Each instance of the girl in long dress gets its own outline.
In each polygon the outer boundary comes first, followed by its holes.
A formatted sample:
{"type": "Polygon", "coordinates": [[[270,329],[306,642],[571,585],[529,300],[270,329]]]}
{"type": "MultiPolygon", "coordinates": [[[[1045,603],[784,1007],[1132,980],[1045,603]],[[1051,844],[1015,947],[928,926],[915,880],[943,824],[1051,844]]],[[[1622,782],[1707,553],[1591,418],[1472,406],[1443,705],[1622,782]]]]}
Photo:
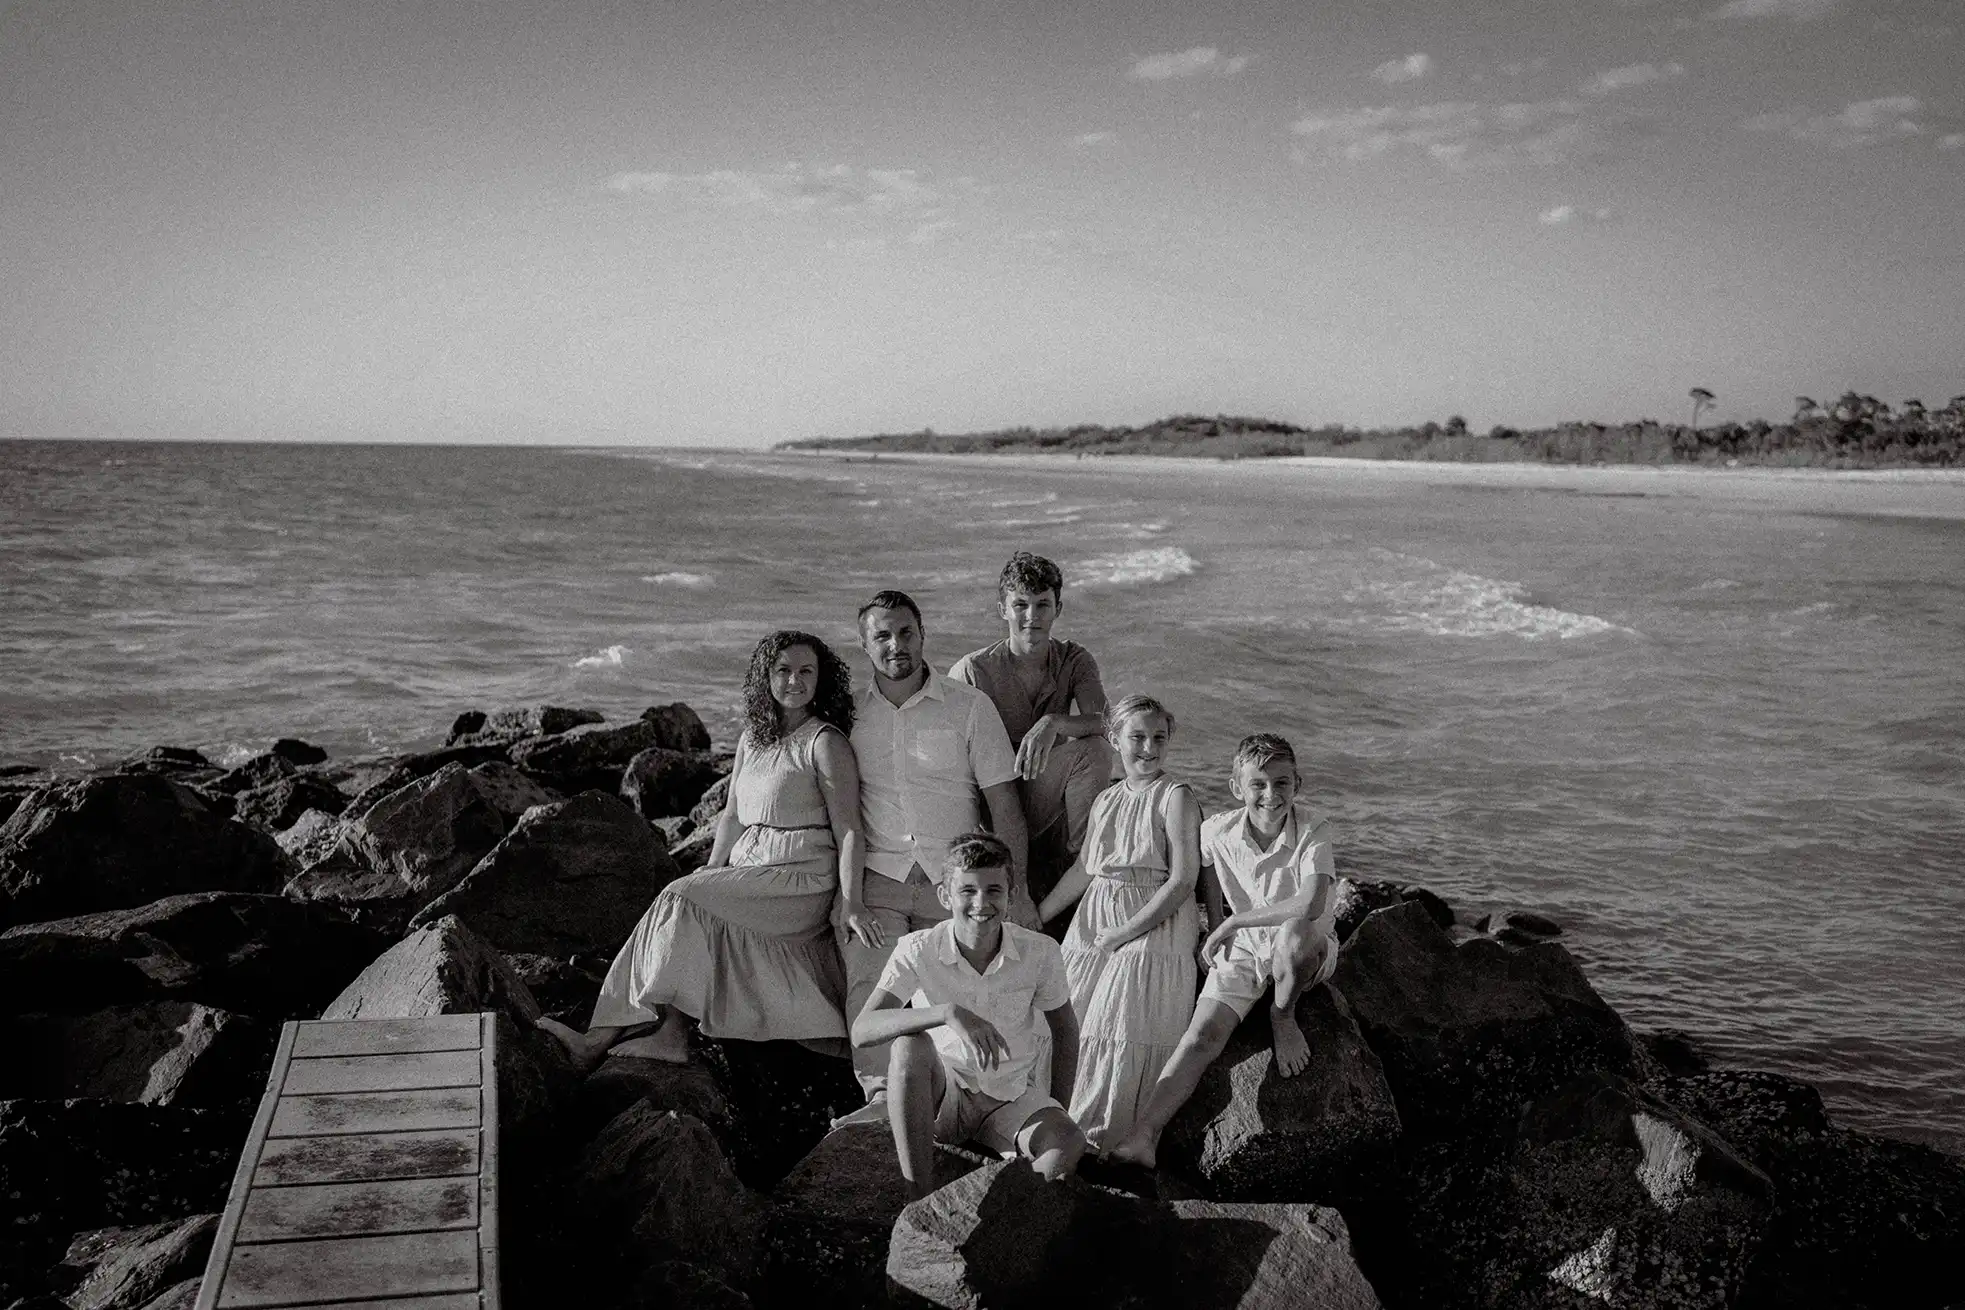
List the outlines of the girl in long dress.
{"type": "MultiPolygon", "coordinates": [[[[612,963],[585,1033],[547,1018],[539,1021],[583,1067],[596,1064],[609,1050],[677,1063],[687,1062],[688,1019],[713,1038],[843,1040],[845,982],[828,917],[840,887],[856,893],[863,862],[858,768],[848,737],[854,714],[848,669],[822,640],[804,632],[786,630],[772,633],[755,647],[745,682],[746,729],[740,740],[709,860],[701,871],[673,881],[658,895],[612,963]]],[[[865,938],[870,925],[849,920],[846,928],[865,938]]]]}
{"type": "Polygon", "coordinates": [[[1124,1139],[1155,1080],[1181,1039],[1194,1004],[1199,919],[1194,896],[1199,867],[1199,808],[1190,790],[1164,773],[1174,726],[1173,715],[1151,697],[1134,695],[1118,701],[1107,713],[1107,734],[1125,773],[1093,801],[1081,855],[1044,900],[1039,914],[1047,920],[1079,904],[1062,946],[1067,978],[1081,1031],[1077,1076],[1070,1112],[1097,1150],[1124,1139]]]}

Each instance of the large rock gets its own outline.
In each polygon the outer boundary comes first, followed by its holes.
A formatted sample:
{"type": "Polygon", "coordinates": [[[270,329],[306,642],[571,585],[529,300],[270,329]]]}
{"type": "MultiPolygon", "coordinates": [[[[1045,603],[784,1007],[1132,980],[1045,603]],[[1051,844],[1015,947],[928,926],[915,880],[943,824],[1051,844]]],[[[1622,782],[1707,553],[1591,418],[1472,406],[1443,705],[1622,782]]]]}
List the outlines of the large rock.
{"type": "Polygon", "coordinates": [[[527,811],[535,807],[554,803],[564,798],[560,794],[547,788],[505,760],[494,760],[469,768],[469,775],[474,785],[490,804],[506,817],[508,824],[516,823],[527,811]]]}
{"type": "Polygon", "coordinates": [[[688,815],[697,830],[712,830],[726,805],[729,785],[729,775],[725,774],[709,785],[689,811],[688,815]]]}
{"type": "Polygon", "coordinates": [[[637,753],[626,766],[621,785],[621,795],[644,820],[652,821],[672,816],[686,816],[705,791],[718,777],[707,755],[702,752],[680,751],[656,745],[637,753]]]}
{"type": "Polygon", "coordinates": [[[384,926],[395,927],[454,886],[505,836],[511,821],[462,764],[453,763],[382,798],[347,826],[333,855],[295,877],[285,890],[289,896],[347,907],[384,926]]]}
{"type": "Polygon", "coordinates": [[[251,1108],[217,1111],[79,1100],[69,1102],[0,1100],[0,1302],[36,1289],[37,1274],[58,1262],[72,1235],[87,1229],[156,1223],[221,1210],[251,1118],[251,1108]]]}
{"type": "Polygon", "coordinates": [[[337,814],[319,810],[308,810],[300,815],[286,828],[274,834],[276,843],[288,854],[303,871],[329,858],[340,841],[344,827],[337,814]]]}
{"type": "Polygon", "coordinates": [[[140,755],[131,756],[96,772],[132,775],[149,775],[166,776],[185,783],[208,783],[226,772],[195,749],[171,746],[157,746],[140,755]]]}
{"type": "Polygon", "coordinates": [[[1424,902],[1409,900],[1369,915],[1343,947],[1332,982],[1344,994],[1370,1046],[1382,1060],[1405,1130],[1425,1133],[1490,1132],[1515,1122],[1527,1104],[1588,1073],[1630,1074],[1642,1064],[1634,1039],[1618,1015],[1594,992],[1571,956],[1554,942],[1516,948],[1482,936],[1455,945],[1424,902]]]}
{"type": "Polygon", "coordinates": [[[257,1097],[262,1090],[279,1031],[273,1024],[188,1002],[162,1001],[77,1015],[28,1015],[0,1021],[0,1038],[10,1053],[7,1073],[0,1073],[0,1096],[62,1100],[80,1097],[161,1105],[222,1106],[257,1097]]]}
{"type": "Polygon", "coordinates": [[[414,1018],[491,1010],[499,1014],[501,1113],[513,1124],[533,1120],[562,1101],[577,1085],[577,1076],[559,1045],[535,1026],[542,1011],[524,982],[499,953],[458,919],[446,916],[416,930],[370,964],[320,1015],[321,1019],[414,1018]]]}
{"type": "Polygon", "coordinates": [[[560,956],[592,952],[611,959],[660,890],[677,875],[677,868],[645,822],[615,796],[589,793],[533,810],[451,890],[431,901],[412,921],[417,927],[445,915],[456,915],[502,950],[560,956]]]}
{"type": "Polygon", "coordinates": [[[446,745],[497,743],[507,744],[531,737],[557,734],[579,726],[604,722],[604,716],[600,711],[547,705],[499,709],[488,715],[481,711],[470,711],[460,715],[453,723],[446,745]]]}
{"type": "Polygon", "coordinates": [[[183,891],[277,891],[295,871],[291,861],[266,834],[217,816],[193,790],[159,775],[107,775],[51,785],[33,794],[0,828],[0,924],[15,924],[132,906],[183,891]]]}
{"type": "Polygon", "coordinates": [[[597,956],[556,957],[520,952],[506,952],[505,957],[515,971],[525,982],[545,1014],[583,1029],[591,1014],[611,961],[597,956]]]}
{"type": "Polygon", "coordinates": [[[1380,1062],[1364,1040],[1346,1002],[1334,986],[1320,986],[1298,1000],[1297,1018],[1310,1047],[1310,1064],[1293,1079],[1277,1075],[1266,1006],[1258,1006],[1206,1074],[1163,1138],[1162,1161],[1200,1177],[1209,1196],[1232,1200],[1329,1200],[1348,1194],[1357,1177],[1375,1166],[1400,1134],[1400,1120],[1380,1062]]]}
{"type": "MultiPolygon", "coordinates": [[[[766,1237],[769,1286],[783,1297],[814,1298],[812,1304],[847,1306],[877,1304],[883,1299],[889,1236],[908,1199],[906,1183],[900,1174],[891,1132],[885,1123],[849,1125],[826,1134],[773,1191],[766,1237]]],[[[940,1146],[936,1154],[936,1183],[947,1184],[982,1165],[981,1156],[940,1146]]]]}
{"type": "Polygon", "coordinates": [[[610,1122],[589,1145],[577,1168],[573,1194],[601,1232],[601,1245],[630,1250],[636,1267],[679,1258],[716,1273],[725,1282],[741,1285],[754,1277],[758,1267],[762,1205],[733,1174],[711,1130],[693,1117],[638,1101],[610,1122]]]}
{"type": "Polygon", "coordinates": [[[187,1001],[270,1018],[311,1017],[357,975],[386,942],[337,911],[263,894],[207,892],[168,897],[148,905],[14,927],[0,934],[0,1009],[17,1013],[25,1009],[81,1011],[167,999],[187,1001]]]}
{"type": "Polygon", "coordinates": [[[273,743],[269,753],[300,767],[320,765],[327,761],[328,753],[325,749],[300,739],[280,738],[273,743]]]}
{"type": "Polygon", "coordinates": [[[296,776],[297,770],[293,762],[280,755],[268,752],[251,758],[212,781],[209,785],[211,790],[232,795],[269,786],[276,782],[296,776]]]}
{"type": "Polygon", "coordinates": [[[350,771],[348,788],[353,794],[346,812],[351,819],[360,817],[379,801],[406,786],[437,773],[454,763],[468,768],[505,759],[506,748],[502,743],[451,745],[434,751],[392,757],[383,764],[371,762],[350,771]]]}
{"type": "Polygon", "coordinates": [[[56,1279],[64,1286],[63,1299],[71,1310],[142,1310],[181,1281],[201,1276],[220,1220],[218,1214],[203,1214],[172,1222],[95,1230],[76,1235],[56,1271],[56,1279]]]}
{"type": "Polygon", "coordinates": [[[588,1135],[640,1102],[662,1111],[677,1111],[705,1124],[728,1149],[738,1138],[738,1124],[730,1103],[709,1067],[699,1059],[680,1064],[610,1053],[582,1084],[572,1113],[588,1135]]]}
{"type": "Polygon", "coordinates": [[[1020,1160],[988,1165],[907,1206],[894,1225],[886,1270],[897,1304],[970,1309],[1040,1305],[1247,1307],[1305,1306],[1325,1310],[1375,1310],[1379,1300],[1350,1255],[1348,1229],[1337,1210],[1307,1205],[1145,1201],[1072,1179],[1048,1185],[1020,1160]]]}
{"type": "MultiPolygon", "coordinates": [[[[347,807],[347,799],[331,783],[311,775],[285,778],[236,794],[234,814],[239,820],[272,834],[278,834],[293,826],[303,815],[311,811],[338,814],[347,807]]],[[[289,849],[281,842],[282,850],[289,849]]]]}
{"type": "Polygon", "coordinates": [[[673,746],[672,735],[660,725],[643,719],[620,724],[587,724],[554,735],[522,740],[509,747],[510,761],[553,788],[569,795],[593,789],[611,793],[618,792],[625,769],[638,753],[655,746],[673,746]]]}
{"type": "Polygon", "coordinates": [[[654,725],[659,734],[656,744],[682,751],[708,751],[711,747],[711,737],[706,727],[695,711],[686,703],[677,702],[666,705],[650,707],[641,714],[641,721],[654,725]]]}
{"type": "Polygon", "coordinates": [[[864,1095],[853,1075],[842,1044],[838,1056],[823,1054],[795,1041],[756,1042],[725,1040],[701,1042],[701,1056],[712,1070],[731,1107],[738,1128],[725,1146],[740,1177],[755,1188],[769,1189],[802,1160],[826,1134],[832,1120],[864,1105],[864,1095]]]}

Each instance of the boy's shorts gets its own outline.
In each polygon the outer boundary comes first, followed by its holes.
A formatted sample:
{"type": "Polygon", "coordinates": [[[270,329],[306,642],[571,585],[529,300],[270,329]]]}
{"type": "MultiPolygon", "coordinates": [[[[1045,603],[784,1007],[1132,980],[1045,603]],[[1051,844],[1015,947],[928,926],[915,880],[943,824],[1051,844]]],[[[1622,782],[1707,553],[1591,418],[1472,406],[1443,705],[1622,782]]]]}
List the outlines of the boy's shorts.
{"type": "Polygon", "coordinates": [[[936,1116],[934,1136],[936,1140],[954,1145],[976,1142],[1006,1157],[1017,1155],[1021,1144],[1018,1140],[1034,1115],[1047,1108],[1062,1108],[1054,1098],[1034,1086],[1029,1087],[1016,1100],[1006,1101],[958,1086],[950,1077],[946,1082],[941,1103],[936,1116]]]}
{"type": "MultiPolygon", "coordinates": [[[[1274,983],[1279,928],[1273,926],[1239,930],[1233,936],[1221,962],[1209,971],[1200,996],[1232,1008],[1239,1019],[1245,1018],[1274,983]]],[[[1327,935],[1327,947],[1323,964],[1316,977],[1306,984],[1306,990],[1328,980],[1338,963],[1338,942],[1333,932],[1327,935]]]]}

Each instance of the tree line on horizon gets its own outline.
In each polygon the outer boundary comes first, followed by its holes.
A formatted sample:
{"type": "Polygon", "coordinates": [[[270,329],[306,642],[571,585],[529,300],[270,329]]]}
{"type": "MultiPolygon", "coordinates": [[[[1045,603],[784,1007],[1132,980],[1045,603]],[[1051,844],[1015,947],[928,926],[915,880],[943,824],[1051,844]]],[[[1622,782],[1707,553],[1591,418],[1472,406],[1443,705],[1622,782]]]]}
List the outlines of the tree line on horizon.
{"type": "Polygon", "coordinates": [[[1025,426],[961,434],[938,433],[930,427],[913,432],[801,439],[779,443],[778,448],[908,453],[1043,453],[1171,455],[1226,459],[1311,455],[1478,462],[1758,464],[1855,468],[1965,466],[1965,393],[1932,410],[1915,398],[1896,406],[1852,389],[1828,404],[1799,395],[1792,418],[1779,424],[1762,419],[1699,426],[1699,418],[1716,400],[1712,392],[1694,387],[1690,424],[1667,423],[1648,418],[1617,424],[1581,421],[1523,430],[1499,424],[1476,435],[1461,415],[1409,427],[1368,429],[1336,425],[1305,427],[1261,417],[1182,414],[1139,426],[1078,425],[1049,428],[1025,426]]]}

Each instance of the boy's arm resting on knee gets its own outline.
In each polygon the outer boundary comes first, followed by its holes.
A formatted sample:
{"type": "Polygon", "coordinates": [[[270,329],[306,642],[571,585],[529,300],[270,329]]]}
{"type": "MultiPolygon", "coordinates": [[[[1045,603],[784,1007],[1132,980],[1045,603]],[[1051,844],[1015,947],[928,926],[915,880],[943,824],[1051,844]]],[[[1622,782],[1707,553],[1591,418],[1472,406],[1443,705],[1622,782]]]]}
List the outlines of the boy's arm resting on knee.
{"type": "Polygon", "coordinates": [[[1314,923],[1328,912],[1333,895],[1334,867],[1330,842],[1318,841],[1309,852],[1308,867],[1304,869],[1301,890],[1294,896],[1232,916],[1225,921],[1237,928],[1273,926],[1297,920],[1314,923]]]}
{"type": "Polygon", "coordinates": [[[1044,1013],[1052,1039],[1051,1079],[1050,1095],[1062,1105],[1070,1105],[1075,1084],[1080,1030],[1072,1005],[1068,1002],[1044,1013]]]}
{"type": "Polygon", "coordinates": [[[852,1025],[851,1040],[855,1047],[867,1047],[948,1025],[960,1036],[969,1055],[982,1067],[989,1070],[1009,1055],[1009,1045],[998,1030],[986,1019],[954,1002],[926,1007],[913,1007],[892,993],[876,987],[852,1025]]]}

